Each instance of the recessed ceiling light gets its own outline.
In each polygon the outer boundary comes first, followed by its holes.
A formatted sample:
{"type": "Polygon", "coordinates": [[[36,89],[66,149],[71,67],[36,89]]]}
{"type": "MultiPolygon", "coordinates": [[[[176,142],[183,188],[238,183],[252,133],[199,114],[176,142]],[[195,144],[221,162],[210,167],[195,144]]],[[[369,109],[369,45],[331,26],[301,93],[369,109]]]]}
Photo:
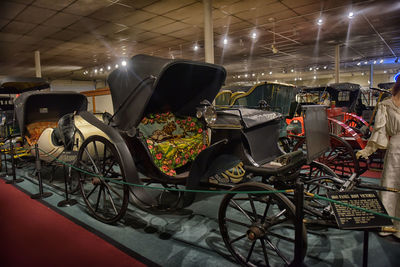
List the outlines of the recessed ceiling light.
{"type": "Polygon", "coordinates": [[[269,74],[272,75],[272,71],[270,71],[269,74]]]}
{"type": "Polygon", "coordinates": [[[367,65],[368,63],[368,61],[365,61],[364,64],[367,65]]]}
{"type": "Polygon", "coordinates": [[[317,25],[321,26],[323,23],[323,19],[321,18],[320,17],[317,21],[317,25]]]}
{"type": "Polygon", "coordinates": [[[299,80],[301,81],[302,79],[300,76],[299,80]]]}
{"type": "Polygon", "coordinates": [[[111,66],[107,66],[107,69],[110,70],[111,68],[111,66]]]}
{"type": "Polygon", "coordinates": [[[260,75],[264,76],[266,74],[264,72],[260,75]]]}
{"type": "Polygon", "coordinates": [[[311,72],[313,68],[311,67],[309,69],[311,72]]]}
{"type": "Polygon", "coordinates": [[[103,68],[100,68],[100,72],[103,72],[103,68]]]}
{"type": "Polygon", "coordinates": [[[385,75],[387,72],[387,70],[384,70],[385,75]]]}
{"type": "Polygon", "coordinates": [[[314,81],[317,77],[315,76],[313,76],[314,81]]]}
{"type": "Polygon", "coordinates": [[[117,64],[116,63],[115,68],[118,68],[120,66],[117,64]]]}
{"type": "Polygon", "coordinates": [[[228,44],[228,39],[226,38],[224,38],[223,43],[224,45],[228,44]]]}
{"type": "Polygon", "coordinates": [[[257,37],[257,33],[255,32],[253,32],[251,37],[254,39],[258,38],[257,37]]]}
{"type": "Polygon", "coordinates": [[[127,63],[124,59],[121,63],[122,66],[126,66],[127,64],[127,63]]]}
{"type": "Polygon", "coordinates": [[[195,45],[194,47],[194,51],[197,51],[199,47],[197,46],[199,45],[195,45]]]}
{"type": "Polygon", "coordinates": [[[350,19],[354,18],[354,11],[353,13],[352,11],[348,13],[348,18],[350,19]]]}
{"type": "Polygon", "coordinates": [[[324,69],[327,69],[327,66],[324,66],[324,69]]]}
{"type": "Polygon", "coordinates": [[[357,65],[360,66],[361,64],[361,62],[358,62],[357,65]]]}
{"type": "Polygon", "coordinates": [[[98,71],[99,70],[95,69],[94,72],[97,73],[98,71]]]}
{"type": "Polygon", "coordinates": [[[248,74],[245,74],[244,77],[247,78],[248,76],[248,74]]]}
{"type": "Polygon", "coordinates": [[[291,69],[292,74],[294,71],[294,69],[291,69]]]}
{"type": "Polygon", "coordinates": [[[255,74],[255,73],[253,73],[252,75],[254,78],[255,74]]]}

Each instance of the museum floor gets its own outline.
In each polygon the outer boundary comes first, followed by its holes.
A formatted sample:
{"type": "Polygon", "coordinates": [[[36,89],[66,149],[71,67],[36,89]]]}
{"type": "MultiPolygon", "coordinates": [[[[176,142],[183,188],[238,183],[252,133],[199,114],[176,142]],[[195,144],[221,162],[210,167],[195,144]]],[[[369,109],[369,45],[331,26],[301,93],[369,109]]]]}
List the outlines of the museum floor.
{"type": "MultiPolygon", "coordinates": [[[[53,192],[52,196],[40,201],[32,200],[26,195],[38,193],[37,179],[32,178],[33,164],[26,164],[23,168],[17,169],[17,175],[25,180],[15,186],[7,185],[0,178],[0,233],[1,239],[0,266],[138,266],[142,263],[147,265],[176,266],[234,266],[235,264],[225,247],[218,229],[217,213],[221,195],[199,196],[197,201],[187,209],[174,214],[153,215],[130,206],[127,214],[123,220],[115,225],[104,224],[91,217],[85,210],[83,200],[74,195],[79,204],[71,207],[58,208],[56,204],[64,198],[63,192],[54,186],[45,185],[45,191],[53,192]],[[42,215],[47,212],[54,213],[49,215],[42,215]]],[[[308,250],[304,262],[306,266],[362,266],[363,248],[363,231],[330,229],[308,229],[308,250]]],[[[369,266],[397,266],[400,253],[400,243],[392,238],[382,238],[372,231],[369,236],[369,266]]],[[[378,179],[369,179],[378,183],[378,179]]],[[[58,186],[62,185],[58,180],[58,186]]]]}

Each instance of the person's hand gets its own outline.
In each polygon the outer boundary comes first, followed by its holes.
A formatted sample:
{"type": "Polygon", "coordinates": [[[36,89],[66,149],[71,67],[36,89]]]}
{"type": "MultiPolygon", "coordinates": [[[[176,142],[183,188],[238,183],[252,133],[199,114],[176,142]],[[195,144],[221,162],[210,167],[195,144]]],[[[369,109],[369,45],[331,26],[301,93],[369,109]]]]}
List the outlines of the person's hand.
{"type": "Polygon", "coordinates": [[[359,159],[360,157],[366,159],[368,159],[369,154],[364,148],[363,150],[359,150],[356,154],[356,158],[359,159]]]}

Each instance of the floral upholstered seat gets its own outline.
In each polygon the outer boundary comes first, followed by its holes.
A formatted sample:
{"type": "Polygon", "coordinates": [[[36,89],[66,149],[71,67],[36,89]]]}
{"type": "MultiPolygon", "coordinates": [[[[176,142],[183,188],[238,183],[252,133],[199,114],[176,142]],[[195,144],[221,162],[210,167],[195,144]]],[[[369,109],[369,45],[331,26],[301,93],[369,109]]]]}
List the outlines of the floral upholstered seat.
{"type": "Polygon", "coordinates": [[[196,118],[188,116],[186,117],[179,117],[169,112],[166,113],[154,114],[149,114],[143,118],[138,128],[146,143],[155,163],[162,172],[170,176],[176,175],[175,169],[183,166],[189,162],[194,160],[201,151],[207,147],[208,138],[207,135],[207,131],[203,131],[203,124],[196,118]]]}
{"type": "Polygon", "coordinates": [[[26,126],[28,135],[25,136],[30,146],[36,144],[37,141],[44,130],[48,128],[53,128],[57,127],[57,122],[55,121],[45,121],[43,122],[37,122],[31,123],[26,126]]]}

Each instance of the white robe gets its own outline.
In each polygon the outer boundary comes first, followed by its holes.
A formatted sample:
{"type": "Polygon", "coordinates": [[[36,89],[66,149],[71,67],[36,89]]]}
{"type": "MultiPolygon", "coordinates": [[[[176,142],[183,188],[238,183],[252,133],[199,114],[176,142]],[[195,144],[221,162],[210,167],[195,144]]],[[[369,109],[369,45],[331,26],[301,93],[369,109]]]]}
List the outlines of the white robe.
{"type": "MultiPolygon", "coordinates": [[[[382,186],[400,189],[400,108],[396,106],[391,98],[389,98],[378,104],[378,110],[376,115],[374,129],[372,134],[365,149],[370,154],[379,148],[383,149],[387,149],[384,161],[384,168],[382,173],[381,182],[382,186]]],[[[390,216],[400,217],[400,194],[391,192],[382,191],[381,196],[382,202],[390,216]]],[[[394,225],[397,230],[400,231],[400,221],[393,220],[394,225]]],[[[400,232],[397,232],[396,236],[400,238],[400,232]]]]}

